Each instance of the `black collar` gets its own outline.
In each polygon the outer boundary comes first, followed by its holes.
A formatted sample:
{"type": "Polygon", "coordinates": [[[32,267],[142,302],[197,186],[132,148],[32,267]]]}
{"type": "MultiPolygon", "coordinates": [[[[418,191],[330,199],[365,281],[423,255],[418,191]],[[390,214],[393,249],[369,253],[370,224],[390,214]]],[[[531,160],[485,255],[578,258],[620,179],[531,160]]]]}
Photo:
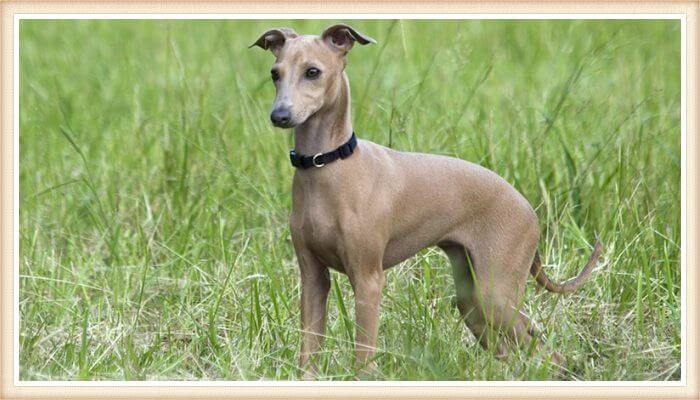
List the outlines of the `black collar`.
{"type": "Polygon", "coordinates": [[[291,163],[294,167],[302,169],[307,169],[311,167],[322,167],[339,159],[344,159],[352,155],[357,145],[357,139],[354,132],[353,132],[350,139],[345,143],[334,150],[326,153],[321,153],[311,156],[307,156],[298,154],[293,150],[290,151],[290,157],[291,163]]]}

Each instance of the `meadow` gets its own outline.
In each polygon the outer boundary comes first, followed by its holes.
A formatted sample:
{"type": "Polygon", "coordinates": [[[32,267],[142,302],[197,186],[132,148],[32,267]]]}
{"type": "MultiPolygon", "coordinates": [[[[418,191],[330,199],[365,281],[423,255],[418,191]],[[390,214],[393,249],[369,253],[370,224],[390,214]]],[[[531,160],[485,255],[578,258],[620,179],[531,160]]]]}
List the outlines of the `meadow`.
{"type": "MultiPolygon", "coordinates": [[[[25,20],[20,22],[20,380],[295,380],[301,375],[296,365],[300,343],[299,278],[288,226],[293,169],[287,159],[293,135],[271,127],[268,114],[275,90],[268,75],[273,55],[248,46],[270,27],[289,26],[301,33],[318,33],[337,21],[135,20],[25,20]]],[[[454,289],[447,258],[437,249],[426,250],[386,273],[375,380],[679,380],[681,375],[681,241],[680,21],[665,20],[431,21],[360,20],[346,22],[379,41],[375,46],[355,46],[347,58],[357,136],[400,150],[452,155],[495,170],[526,196],[539,214],[543,238],[540,247],[545,272],[558,281],[575,275],[587,259],[596,236],[605,244],[602,259],[590,282],[573,294],[561,296],[538,290],[530,278],[524,311],[539,323],[544,336],[540,350],[519,350],[500,361],[477,345],[453,306],[454,289]],[[565,356],[569,366],[562,372],[548,361],[553,348],[565,356]]],[[[332,272],[329,317],[318,379],[354,380],[359,372],[353,367],[354,301],[346,276],[332,272]]]]}

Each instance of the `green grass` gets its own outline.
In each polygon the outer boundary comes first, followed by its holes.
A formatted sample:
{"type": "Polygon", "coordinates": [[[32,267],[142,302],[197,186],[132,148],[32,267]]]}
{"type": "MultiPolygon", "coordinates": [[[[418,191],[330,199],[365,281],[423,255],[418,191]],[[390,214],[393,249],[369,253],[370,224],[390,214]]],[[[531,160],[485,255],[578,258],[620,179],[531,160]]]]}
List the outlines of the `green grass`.
{"type": "MultiPolygon", "coordinates": [[[[272,55],[247,47],[268,27],[288,25],[303,33],[319,33],[332,21],[34,21],[20,23],[20,380],[286,380],[300,377],[296,364],[300,341],[298,273],[287,222],[293,170],[287,161],[292,135],[272,128],[267,117],[275,91],[268,77],[272,55]]],[[[503,176],[528,198],[540,215],[543,238],[540,248],[547,273],[560,280],[575,274],[585,261],[598,234],[605,246],[601,267],[581,290],[565,297],[537,291],[529,279],[525,311],[540,323],[546,339],[534,356],[519,350],[500,362],[477,345],[452,306],[453,284],[445,255],[431,248],[387,272],[378,348],[379,380],[680,380],[680,22],[674,21],[351,21],[354,26],[378,40],[378,45],[353,48],[347,68],[353,96],[354,125],[359,136],[397,149],[452,155],[482,164],[503,176]],[[560,374],[547,360],[553,348],[567,356],[569,370],[560,374]]],[[[353,368],[354,300],[346,277],[333,272],[327,336],[320,361],[321,379],[352,380],[358,375],[353,368]]]]}

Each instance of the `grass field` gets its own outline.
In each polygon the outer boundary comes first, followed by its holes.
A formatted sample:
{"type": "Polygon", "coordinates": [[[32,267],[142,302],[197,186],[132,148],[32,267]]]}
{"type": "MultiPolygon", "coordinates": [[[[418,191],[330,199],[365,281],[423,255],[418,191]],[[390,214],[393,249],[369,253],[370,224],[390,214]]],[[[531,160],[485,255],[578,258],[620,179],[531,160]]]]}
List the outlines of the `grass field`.
{"type": "MultiPolygon", "coordinates": [[[[275,91],[269,77],[272,55],[247,46],[269,27],[290,26],[303,33],[320,33],[331,21],[24,21],[20,25],[20,379],[27,380],[286,380],[300,377],[296,364],[300,341],[298,273],[287,222],[293,169],[287,162],[292,135],[272,128],[267,117],[275,91]]],[[[542,351],[532,355],[519,350],[500,362],[478,346],[452,306],[453,284],[445,256],[431,248],[387,272],[378,348],[379,380],[680,380],[680,22],[674,21],[366,21],[349,22],[378,41],[378,45],[353,48],[347,68],[353,96],[353,122],[358,136],[398,149],[451,155],[479,163],[499,173],[525,195],[540,216],[543,239],[540,248],[547,273],[559,280],[573,276],[587,259],[596,235],[605,245],[604,256],[591,281],[575,294],[561,296],[536,291],[533,279],[529,281],[525,311],[540,323],[545,335],[542,351]],[[565,355],[569,369],[561,374],[547,360],[553,348],[565,355]]],[[[353,295],[346,277],[333,272],[327,334],[320,365],[321,379],[352,380],[357,374],[353,367],[353,295]]]]}

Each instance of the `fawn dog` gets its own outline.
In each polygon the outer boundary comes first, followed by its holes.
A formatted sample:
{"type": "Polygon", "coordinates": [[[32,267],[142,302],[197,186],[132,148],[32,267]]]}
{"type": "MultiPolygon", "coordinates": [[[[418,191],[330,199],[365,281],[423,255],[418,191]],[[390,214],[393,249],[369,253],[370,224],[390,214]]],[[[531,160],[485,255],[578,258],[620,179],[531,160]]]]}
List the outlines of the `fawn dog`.
{"type": "MultiPolygon", "coordinates": [[[[299,35],[289,28],[270,29],[252,45],[272,52],[276,59],[271,71],[276,93],[270,119],[275,126],[294,130],[295,148],[290,153],[291,163],[297,168],[293,179],[290,227],[301,276],[301,322],[303,335],[299,363],[305,379],[313,379],[316,374],[312,357],[319,350],[325,327],[326,305],[330,284],[329,267],[348,275],[355,295],[356,336],[355,341],[356,362],[365,374],[377,369],[374,359],[384,271],[429,246],[437,246],[445,252],[451,263],[456,291],[456,304],[467,326],[485,348],[492,348],[497,356],[505,354],[507,344],[528,344],[536,334],[534,325],[521,311],[527,277],[531,274],[539,285],[552,292],[569,292],[579,287],[594,268],[602,247],[597,241],[587,263],[577,277],[564,283],[553,283],[542,270],[537,248],[540,233],[536,213],[524,197],[496,173],[473,163],[444,156],[399,152],[355,137],[350,116],[350,88],[345,70],[347,54],[356,42],[362,45],[377,42],[347,25],[341,24],[329,27],[320,35],[299,35]]],[[[562,357],[555,352],[553,362],[563,363],[562,357]]]]}

